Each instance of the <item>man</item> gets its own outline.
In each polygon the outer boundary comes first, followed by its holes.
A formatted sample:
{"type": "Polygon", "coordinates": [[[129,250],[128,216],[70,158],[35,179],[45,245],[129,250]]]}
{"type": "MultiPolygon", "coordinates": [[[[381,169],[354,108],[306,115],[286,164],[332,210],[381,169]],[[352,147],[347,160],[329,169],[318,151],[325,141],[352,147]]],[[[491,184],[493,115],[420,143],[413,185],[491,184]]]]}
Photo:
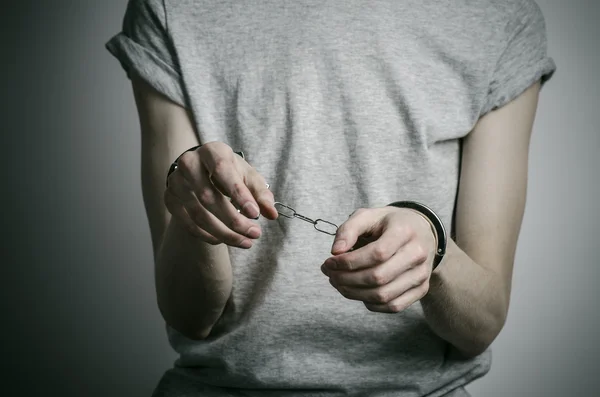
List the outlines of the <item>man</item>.
{"type": "Polygon", "coordinates": [[[465,396],[464,386],[490,370],[490,345],[502,329],[508,311],[514,255],[526,198],[528,148],[540,88],[556,69],[547,55],[544,22],[538,6],[531,0],[456,2],[420,1],[234,2],[131,0],[121,32],[107,44],[131,76],[142,129],[142,187],[153,240],[158,305],[165,320],[171,344],[181,357],[162,379],[154,395],[249,396],[465,396]],[[310,228],[318,219],[338,225],[334,238],[310,228]]]}

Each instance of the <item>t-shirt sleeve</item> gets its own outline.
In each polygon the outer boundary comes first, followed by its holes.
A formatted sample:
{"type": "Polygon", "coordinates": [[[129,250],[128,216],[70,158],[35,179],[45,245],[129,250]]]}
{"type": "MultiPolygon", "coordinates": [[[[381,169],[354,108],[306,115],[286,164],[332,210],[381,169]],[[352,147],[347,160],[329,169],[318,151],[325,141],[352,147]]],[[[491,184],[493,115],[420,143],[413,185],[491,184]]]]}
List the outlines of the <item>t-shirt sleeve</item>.
{"type": "Polygon", "coordinates": [[[507,42],[502,53],[499,58],[489,86],[488,93],[481,116],[506,104],[517,97],[533,84],[539,80],[543,86],[553,75],[556,69],[553,59],[548,56],[547,49],[547,41],[545,19],[538,5],[532,0],[517,1],[517,9],[508,25],[509,33],[507,42]]]}
{"type": "Polygon", "coordinates": [[[125,70],[129,79],[134,74],[146,81],[152,87],[179,105],[184,106],[185,101],[182,90],[181,75],[175,53],[167,29],[167,23],[164,6],[162,0],[129,0],[122,25],[122,31],[110,39],[106,44],[108,51],[118,59],[125,70]]]}

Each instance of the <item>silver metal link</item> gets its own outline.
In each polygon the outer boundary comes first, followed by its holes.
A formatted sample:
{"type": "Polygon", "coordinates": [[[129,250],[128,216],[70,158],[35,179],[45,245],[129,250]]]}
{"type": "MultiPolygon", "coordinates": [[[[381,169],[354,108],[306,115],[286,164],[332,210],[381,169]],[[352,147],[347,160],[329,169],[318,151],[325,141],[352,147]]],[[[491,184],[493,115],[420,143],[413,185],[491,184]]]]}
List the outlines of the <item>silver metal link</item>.
{"type": "Polygon", "coordinates": [[[319,218],[314,220],[306,216],[299,214],[296,210],[291,207],[280,202],[275,202],[274,205],[277,210],[279,215],[288,218],[296,218],[309,223],[313,224],[314,228],[318,231],[322,233],[335,236],[338,228],[336,224],[330,222],[319,218]]]}

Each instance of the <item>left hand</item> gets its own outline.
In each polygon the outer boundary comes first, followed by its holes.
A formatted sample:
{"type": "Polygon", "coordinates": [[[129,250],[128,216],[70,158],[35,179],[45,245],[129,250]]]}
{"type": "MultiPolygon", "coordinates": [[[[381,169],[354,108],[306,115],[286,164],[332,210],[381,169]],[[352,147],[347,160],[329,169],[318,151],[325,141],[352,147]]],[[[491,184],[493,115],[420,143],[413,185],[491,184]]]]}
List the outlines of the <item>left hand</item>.
{"type": "Polygon", "coordinates": [[[395,313],[402,311],[426,295],[429,290],[429,285],[435,248],[435,237],[428,222],[418,212],[408,209],[388,206],[383,208],[363,209],[356,210],[345,223],[340,226],[336,235],[332,250],[333,255],[324,262],[321,269],[325,275],[329,277],[331,283],[345,298],[362,301],[369,310],[374,312],[395,313]]]}

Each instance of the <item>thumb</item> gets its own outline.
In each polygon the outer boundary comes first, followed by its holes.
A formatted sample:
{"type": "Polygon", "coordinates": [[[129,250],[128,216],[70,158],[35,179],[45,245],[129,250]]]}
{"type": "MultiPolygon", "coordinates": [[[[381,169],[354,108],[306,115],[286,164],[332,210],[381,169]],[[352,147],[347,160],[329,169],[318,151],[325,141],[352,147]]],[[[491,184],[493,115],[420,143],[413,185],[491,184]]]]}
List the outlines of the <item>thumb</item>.
{"type": "Polygon", "coordinates": [[[355,248],[360,248],[356,245],[363,246],[375,239],[381,234],[381,221],[382,215],[378,214],[375,209],[359,209],[352,214],[347,221],[342,224],[338,229],[332,247],[331,254],[338,255],[347,252],[355,248]]]}

